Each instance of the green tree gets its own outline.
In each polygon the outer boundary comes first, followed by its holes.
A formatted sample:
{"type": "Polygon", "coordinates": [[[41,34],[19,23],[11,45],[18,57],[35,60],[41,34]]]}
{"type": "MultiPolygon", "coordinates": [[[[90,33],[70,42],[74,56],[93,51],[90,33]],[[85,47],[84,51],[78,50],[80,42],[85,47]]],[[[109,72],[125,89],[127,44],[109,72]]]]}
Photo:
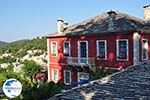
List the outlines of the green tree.
{"type": "Polygon", "coordinates": [[[23,67],[23,75],[25,79],[29,80],[29,83],[31,83],[31,86],[36,85],[34,81],[34,76],[37,71],[41,69],[41,67],[40,66],[36,64],[36,61],[35,63],[32,59],[31,61],[25,61],[22,63],[26,66],[23,67]]]}

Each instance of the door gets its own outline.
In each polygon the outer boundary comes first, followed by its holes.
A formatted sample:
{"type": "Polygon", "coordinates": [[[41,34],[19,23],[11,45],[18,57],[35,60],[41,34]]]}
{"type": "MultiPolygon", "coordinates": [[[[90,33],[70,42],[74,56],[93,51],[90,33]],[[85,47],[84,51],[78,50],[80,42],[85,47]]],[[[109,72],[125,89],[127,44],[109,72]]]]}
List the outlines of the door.
{"type": "Polygon", "coordinates": [[[85,64],[89,63],[88,62],[87,57],[88,59],[88,42],[86,41],[79,41],[78,44],[78,49],[79,47],[78,52],[78,56],[79,60],[78,58],[79,61],[77,62],[85,64]]]}
{"type": "Polygon", "coordinates": [[[134,65],[137,65],[139,62],[139,45],[140,37],[138,33],[134,33],[133,37],[134,49],[133,48],[134,52],[134,65]]]}

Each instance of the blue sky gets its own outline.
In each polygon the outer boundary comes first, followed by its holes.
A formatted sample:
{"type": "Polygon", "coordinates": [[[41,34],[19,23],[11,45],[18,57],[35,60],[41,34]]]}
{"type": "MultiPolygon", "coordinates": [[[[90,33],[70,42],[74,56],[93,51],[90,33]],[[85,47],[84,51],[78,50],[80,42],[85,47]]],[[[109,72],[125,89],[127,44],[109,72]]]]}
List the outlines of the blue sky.
{"type": "Polygon", "coordinates": [[[141,18],[143,18],[143,9],[142,7],[146,4],[150,4],[150,0],[0,0],[0,40],[2,40],[8,42],[24,39],[32,38],[36,36],[42,36],[50,33],[56,31],[56,19],[61,18],[68,22],[70,26],[71,25],[77,23],[81,21],[97,15],[103,13],[101,12],[106,12],[111,10],[115,10],[126,13],[141,18]]]}

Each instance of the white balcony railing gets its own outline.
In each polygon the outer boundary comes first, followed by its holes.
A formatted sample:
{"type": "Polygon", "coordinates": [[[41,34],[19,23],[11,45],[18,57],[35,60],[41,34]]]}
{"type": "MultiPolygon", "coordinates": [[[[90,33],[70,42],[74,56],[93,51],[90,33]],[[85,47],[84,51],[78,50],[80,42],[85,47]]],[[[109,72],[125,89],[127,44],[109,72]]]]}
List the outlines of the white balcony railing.
{"type": "Polygon", "coordinates": [[[84,58],[74,57],[67,57],[67,64],[70,65],[75,65],[84,66],[88,66],[95,65],[95,58],[94,57],[92,58],[93,57],[88,58],[84,58]]]}

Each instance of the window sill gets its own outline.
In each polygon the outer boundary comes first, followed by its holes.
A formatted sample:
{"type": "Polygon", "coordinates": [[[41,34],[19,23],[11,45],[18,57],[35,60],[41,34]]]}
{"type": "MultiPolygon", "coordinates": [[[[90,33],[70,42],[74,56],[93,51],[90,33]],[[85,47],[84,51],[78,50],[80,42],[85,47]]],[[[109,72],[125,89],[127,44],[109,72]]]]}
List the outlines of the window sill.
{"type": "Polygon", "coordinates": [[[97,56],[96,59],[99,60],[107,60],[107,58],[105,57],[101,57],[97,56]]]}
{"type": "Polygon", "coordinates": [[[57,57],[57,54],[51,54],[51,57],[57,57]]]}
{"type": "Polygon", "coordinates": [[[142,61],[148,60],[150,58],[148,58],[143,59],[142,57],[142,61]]]}
{"type": "Polygon", "coordinates": [[[117,57],[117,61],[130,61],[127,59],[118,59],[117,57]]]}

